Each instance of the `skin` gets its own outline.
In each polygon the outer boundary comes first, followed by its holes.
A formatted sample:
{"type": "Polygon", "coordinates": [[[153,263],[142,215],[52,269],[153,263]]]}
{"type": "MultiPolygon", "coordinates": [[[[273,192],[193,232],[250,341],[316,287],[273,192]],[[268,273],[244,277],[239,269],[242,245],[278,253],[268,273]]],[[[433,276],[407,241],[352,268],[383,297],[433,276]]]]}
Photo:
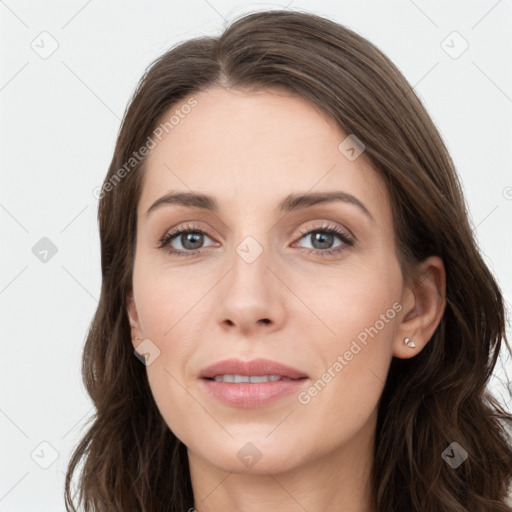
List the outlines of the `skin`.
{"type": "Polygon", "coordinates": [[[146,368],[155,401],[171,431],[187,446],[196,510],[202,511],[367,511],[371,464],[378,403],[392,357],[409,358],[419,353],[433,335],[445,308],[445,273],[442,259],[431,256],[417,267],[423,277],[416,285],[405,286],[397,258],[390,200],[383,182],[363,153],[352,162],[337,148],[347,135],[312,103],[282,90],[244,91],[215,87],[194,95],[198,103],[149,153],[139,207],[132,294],[126,300],[134,347],[147,337],[161,352],[146,368]],[[263,356],[300,369],[309,376],[301,389],[306,392],[330,367],[335,377],[305,405],[294,393],[262,407],[244,409],[223,404],[207,394],[197,380],[200,370],[229,356],[247,360],[263,356]],[[290,193],[331,191],[342,190],[355,196],[368,208],[373,220],[354,204],[333,201],[284,214],[276,211],[276,205],[290,193]],[[218,213],[169,203],[145,215],[152,203],[170,191],[200,192],[215,196],[220,206],[218,213]],[[206,233],[202,243],[185,245],[190,238],[178,235],[172,242],[173,249],[192,252],[196,246],[200,252],[192,257],[176,257],[158,243],[172,228],[192,223],[206,233]],[[388,321],[347,363],[341,371],[333,372],[333,363],[347,352],[358,335],[378,321],[383,313],[388,321]],[[323,246],[308,233],[328,223],[354,235],[356,244],[348,246],[336,235],[323,246]],[[254,238],[264,251],[250,264],[235,251],[248,235],[254,238]],[[236,454],[250,441],[262,455],[251,468],[243,464],[236,454]],[[320,252],[342,246],[341,252],[325,257],[320,252]],[[386,312],[398,303],[401,309],[390,319],[386,312]],[[413,338],[415,350],[404,344],[404,337],[413,338]]]}

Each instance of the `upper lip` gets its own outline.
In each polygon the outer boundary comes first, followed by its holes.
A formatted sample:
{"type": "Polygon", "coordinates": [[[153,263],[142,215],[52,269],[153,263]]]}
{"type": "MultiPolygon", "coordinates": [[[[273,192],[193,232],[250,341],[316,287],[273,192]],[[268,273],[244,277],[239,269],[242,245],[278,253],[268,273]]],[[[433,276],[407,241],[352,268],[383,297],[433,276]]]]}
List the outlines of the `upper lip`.
{"type": "Polygon", "coordinates": [[[299,379],[307,376],[304,372],[278,362],[261,358],[245,361],[238,359],[229,359],[220,361],[202,370],[199,375],[200,378],[213,378],[217,375],[242,375],[251,376],[276,375],[293,379],[299,379]]]}

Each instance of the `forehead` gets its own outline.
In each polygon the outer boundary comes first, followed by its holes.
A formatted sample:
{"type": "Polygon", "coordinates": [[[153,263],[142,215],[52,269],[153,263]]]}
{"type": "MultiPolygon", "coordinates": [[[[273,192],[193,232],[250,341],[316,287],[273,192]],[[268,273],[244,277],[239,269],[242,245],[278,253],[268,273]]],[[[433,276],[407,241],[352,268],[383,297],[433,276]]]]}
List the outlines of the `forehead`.
{"type": "MultiPolygon", "coordinates": [[[[356,196],[371,207],[383,210],[379,214],[389,213],[389,204],[383,183],[363,153],[356,160],[350,161],[339,148],[348,135],[324,112],[311,102],[289,92],[278,89],[253,91],[229,90],[220,87],[193,94],[195,106],[182,112],[178,119],[150,152],[147,159],[140,206],[144,212],[156,198],[170,191],[201,191],[219,198],[219,203],[249,209],[271,207],[286,195],[297,192],[342,190],[356,196]]],[[[185,98],[171,108],[160,120],[163,124],[184,105],[189,104],[189,98],[185,98]]]]}

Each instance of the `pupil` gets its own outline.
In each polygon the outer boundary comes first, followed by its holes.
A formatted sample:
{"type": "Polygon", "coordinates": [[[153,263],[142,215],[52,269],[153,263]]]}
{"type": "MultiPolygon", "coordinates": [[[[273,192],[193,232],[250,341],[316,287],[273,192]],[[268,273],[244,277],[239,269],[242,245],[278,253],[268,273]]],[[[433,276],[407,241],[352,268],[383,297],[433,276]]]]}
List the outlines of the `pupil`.
{"type": "Polygon", "coordinates": [[[182,239],[181,239],[183,247],[187,249],[193,250],[199,248],[201,245],[203,237],[203,235],[199,233],[189,233],[182,235],[182,239]],[[189,243],[189,241],[192,245],[191,247],[189,243]]]}
{"type": "Polygon", "coordinates": [[[317,233],[312,234],[313,238],[313,246],[318,249],[324,249],[329,248],[330,244],[332,244],[333,235],[332,234],[324,233],[317,232],[317,233]],[[315,247],[315,242],[320,242],[320,247],[315,247]]]}

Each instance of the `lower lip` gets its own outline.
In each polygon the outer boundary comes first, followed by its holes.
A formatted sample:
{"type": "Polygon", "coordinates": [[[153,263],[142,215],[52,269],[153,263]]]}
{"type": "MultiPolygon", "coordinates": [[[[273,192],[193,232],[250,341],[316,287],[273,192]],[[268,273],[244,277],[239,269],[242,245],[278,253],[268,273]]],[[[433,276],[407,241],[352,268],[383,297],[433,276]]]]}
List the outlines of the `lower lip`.
{"type": "Polygon", "coordinates": [[[210,380],[202,378],[201,380],[204,384],[208,392],[222,402],[234,406],[244,408],[252,408],[266,405],[293,393],[297,393],[304,385],[306,379],[300,379],[284,381],[278,381],[259,383],[233,383],[210,380]]]}

